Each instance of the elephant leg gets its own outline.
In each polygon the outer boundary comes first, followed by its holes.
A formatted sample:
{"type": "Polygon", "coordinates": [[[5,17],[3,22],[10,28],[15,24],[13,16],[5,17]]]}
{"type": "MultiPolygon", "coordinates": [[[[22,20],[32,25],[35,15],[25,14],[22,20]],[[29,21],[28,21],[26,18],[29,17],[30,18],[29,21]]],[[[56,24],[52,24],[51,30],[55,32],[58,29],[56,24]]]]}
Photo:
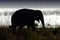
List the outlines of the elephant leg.
{"type": "Polygon", "coordinates": [[[19,26],[18,31],[22,31],[23,27],[24,26],[19,26]]]}
{"type": "Polygon", "coordinates": [[[24,36],[24,39],[23,40],[26,40],[27,39],[27,31],[25,31],[23,30],[23,27],[26,26],[21,24],[18,29],[17,35],[16,35],[17,37],[16,38],[17,40],[19,39],[19,36],[21,37],[24,36]],[[19,35],[20,34],[20,35],[19,35]]]}
{"type": "Polygon", "coordinates": [[[20,24],[18,30],[18,32],[22,32],[23,30],[24,25],[25,26],[24,22],[23,24],[20,24]]]}
{"type": "Polygon", "coordinates": [[[44,29],[45,27],[44,20],[45,19],[41,18],[41,22],[44,29]]]}
{"type": "Polygon", "coordinates": [[[32,27],[33,32],[36,28],[35,29],[35,25],[33,21],[31,24],[30,22],[27,26],[29,30],[30,27],[32,27]]]}
{"type": "Polygon", "coordinates": [[[16,33],[16,29],[17,25],[13,25],[12,23],[12,32],[14,36],[16,33]]]}
{"type": "Polygon", "coordinates": [[[36,28],[34,22],[32,25],[32,31],[35,31],[36,28]]]}

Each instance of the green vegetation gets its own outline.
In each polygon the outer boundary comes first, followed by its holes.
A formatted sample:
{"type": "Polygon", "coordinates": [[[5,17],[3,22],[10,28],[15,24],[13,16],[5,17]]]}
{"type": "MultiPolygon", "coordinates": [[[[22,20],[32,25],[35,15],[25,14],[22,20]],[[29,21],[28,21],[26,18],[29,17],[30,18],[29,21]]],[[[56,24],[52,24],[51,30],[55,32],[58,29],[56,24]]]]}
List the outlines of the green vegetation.
{"type": "Polygon", "coordinates": [[[29,40],[60,40],[60,28],[45,28],[47,29],[39,28],[34,30],[36,31],[33,31],[30,29],[27,30],[25,27],[22,31],[18,32],[16,29],[16,35],[13,35],[11,29],[9,28],[4,27],[0,27],[0,40],[26,40],[24,39],[29,40]]]}

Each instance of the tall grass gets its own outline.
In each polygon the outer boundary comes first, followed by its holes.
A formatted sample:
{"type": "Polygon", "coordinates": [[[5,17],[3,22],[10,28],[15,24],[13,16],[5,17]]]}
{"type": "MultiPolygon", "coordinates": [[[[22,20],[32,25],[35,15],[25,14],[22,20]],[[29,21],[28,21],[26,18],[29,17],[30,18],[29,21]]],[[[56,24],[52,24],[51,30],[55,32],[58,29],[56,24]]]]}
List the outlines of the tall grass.
{"type": "Polygon", "coordinates": [[[32,29],[27,29],[25,28],[21,31],[19,33],[17,29],[16,31],[16,35],[13,35],[11,29],[9,28],[4,27],[0,27],[0,40],[60,40],[60,28],[47,28],[45,29],[41,28],[35,29],[35,31],[30,30],[32,29]]]}

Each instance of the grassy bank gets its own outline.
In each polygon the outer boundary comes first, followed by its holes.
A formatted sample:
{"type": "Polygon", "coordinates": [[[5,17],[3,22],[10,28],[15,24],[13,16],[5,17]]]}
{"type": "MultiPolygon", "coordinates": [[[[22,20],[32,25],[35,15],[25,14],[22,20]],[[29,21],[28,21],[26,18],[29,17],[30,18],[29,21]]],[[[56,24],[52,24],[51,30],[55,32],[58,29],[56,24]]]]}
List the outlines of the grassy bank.
{"type": "Polygon", "coordinates": [[[0,40],[17,40],[15,39],[20,40],[26,40],[24,39],[29,40],[60,40],[60,28],[50,28],[42,29],[44,28],[35,29],[35,31],[33,31],[30,29],[28,29],[28,32],[26,28],[25,27],[22,31],[18,32],[16,29],[16,35],[13,35],[11,29],[4,27],[0,27],[0,40]]]}

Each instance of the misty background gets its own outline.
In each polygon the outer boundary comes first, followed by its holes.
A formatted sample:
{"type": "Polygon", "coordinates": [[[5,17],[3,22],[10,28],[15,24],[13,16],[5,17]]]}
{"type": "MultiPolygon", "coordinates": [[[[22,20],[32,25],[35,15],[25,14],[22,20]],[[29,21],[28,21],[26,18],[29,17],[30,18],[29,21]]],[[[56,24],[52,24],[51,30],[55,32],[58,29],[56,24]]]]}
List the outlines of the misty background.
{"type": "MultiPolygon", "coordinates": [[[[41,10],[44,16],[45,26],[51,26],[56,27],[60,25],[60,8],[30,8],[28,9],[40,10],[41,10]]],[[[0,26],[10,26],[11,24],[11,16],[12,16],[14,12],[20,9],[23,9],[21,8],[0,8],[0,26]]],[[[35,23],[36,23],[40,26],[42,26],[41,22],[38,23],[36,20],[35,23]]]]}

